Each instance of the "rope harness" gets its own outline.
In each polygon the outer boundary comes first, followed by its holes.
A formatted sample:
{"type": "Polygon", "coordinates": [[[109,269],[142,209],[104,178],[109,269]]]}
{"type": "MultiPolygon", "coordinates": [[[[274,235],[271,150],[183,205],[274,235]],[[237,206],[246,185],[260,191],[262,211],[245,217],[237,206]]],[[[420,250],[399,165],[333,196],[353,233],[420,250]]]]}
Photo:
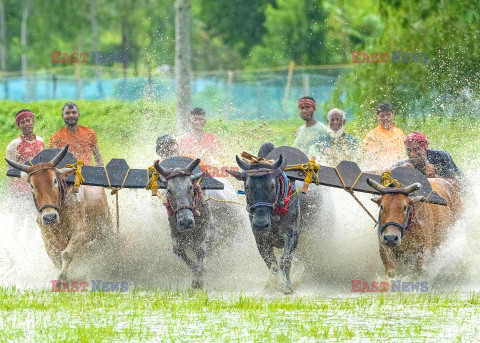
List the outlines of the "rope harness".
{"type": "Polygon", "coordinates": [[[108,185],[109,186],[105,188],[111,189],[111,195],[115,195],[116,201],[116,223],[117,233],[119,233],[119,203],[118,192],[123,188],[130,171],[130,168],[128,169],[121,186],[119,188],[117,187],[112,187],[108,173],[108,172],[105,166],[103,166],[105,173],[108,185]]]}
{"type": "Polygon", "coordinates": [[[85,180],[82,175],[81,173],[84,163],[82,160],[78,160],[76,163],[72,164],[68,164],[67,163],[66,168],[72,168],[76,169],[75,174],[73,192],[78,193],[79,189],[79,188],[83,183],[85,180]]]}
{"type": "MultiPolygon", "coordinates": [[[[273,211],[273,215],[284,215],[290,212],[288,208],[292,194],[291,191],[291,185],[284,171],[276,180],[276,194],[275,199],[273,203],[267,202],[257,202],[247,207],[248,212],[252,213],[255,208],[259,207],[270,207],[273,211]]],[[[262,175],[251,175],[254,176],[264,176],[262,175]]]]}
{"type": "MultiPolygon", "coordinates": [[[[38,212],[40,213],[46,208],[52,208],[59,212],[61,207],[65,201],[67,193],[67,187],[66,180],[62,178],[57,178],[58,185],[59,191],[59,203],[58,205],[50,204],[44,204],[46,205],[39,206],[34,194],[32,192],[34,203],[38,212]]],[[[28,174],[29,178],[32,174],[34,174],[38,172],[50,169],[56,169],[56,167],[51,166],[53,167],[45,167],[29,173],[28,174]]]]}

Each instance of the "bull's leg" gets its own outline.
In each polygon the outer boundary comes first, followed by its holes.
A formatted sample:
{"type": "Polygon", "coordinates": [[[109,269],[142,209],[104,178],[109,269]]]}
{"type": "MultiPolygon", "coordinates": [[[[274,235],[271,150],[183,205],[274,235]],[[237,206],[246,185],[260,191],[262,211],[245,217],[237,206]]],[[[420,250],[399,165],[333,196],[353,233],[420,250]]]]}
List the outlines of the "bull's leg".
{"type": "Polygon", "coordinates": [[[430,256],[430,250],[426,247],[423,245],[421,245],[418,250],[418,253],[417,258],[415,262],[415,272],[416,276],[418,276],[423,272],[423,268],[424,264],[428,259],[430,256]]]}
{"type": "Polygon", "coordinates": [[[77,230],[72,237],[69,242],[65,250],[61,254],[62,266],[60,275],[59,279],[63,281],[67,281],[67,274],[68,268],[72,260],[74,255],[85,242],[87,235],[83,230],[77,230]]]}
{"type": "Polygon", "coordinates": [[[299,236],[299,232],[298,225],[296,225],[290,230],[284,234],[284,252],[280,260],[280,267],[283,273],[283,290],[282,290],[284,294],[291,294],[293,291],[293,289],[290,278],[290,271],[293,254],[297,246],[299,236]]]}
{"type": "Polygon", "coordinates": [[[257,247],[261,256],[265,262],[270,271],[275,275],[278,274],[279,268],[278,269],[278,264],[275,256],[272,242],[269,241],[265,239],[262,239],[259,235],[255,235],[256,243],[257,243],[257,247]]]}
{"type": "Polygon", "coordinates": [[[394,261],[395,259],[393,255],[392,249],[386,247],[382,245],[380,245],[379,252],[380,250],[380,255],[385,268],[386,274],[391,278],[395,277],[396,271],[395,265],[394,261]]]}
{"type": "Polygon", "coordinates": [[[206,252],[210,248],[213,238],[215,231],[215,229],[212,223],[208,223],[206,228],[205,237],[201,243],[195,247],[195,252],[197,259],[196,269],[194,271],[194,278],[192,282],[192,288],[198,289],[203,288],[204,264],[204,257],[206,252]]]}
{"type": "MultiPolygon", "coordinates": [[[[194,282],[195,280],[197,274],[198,276],[198,263],[194,261],[188,257],[185,251],[185,244],[183,244],[178,240],[176,238],[172,237],[173,249],[174,253],[181,258],[185,262],[192,272],[194,276],[194,282]]],[[[195,285],[193,281],[192,283],[192,288],[197,288],[193,286],[195,285]]]]}

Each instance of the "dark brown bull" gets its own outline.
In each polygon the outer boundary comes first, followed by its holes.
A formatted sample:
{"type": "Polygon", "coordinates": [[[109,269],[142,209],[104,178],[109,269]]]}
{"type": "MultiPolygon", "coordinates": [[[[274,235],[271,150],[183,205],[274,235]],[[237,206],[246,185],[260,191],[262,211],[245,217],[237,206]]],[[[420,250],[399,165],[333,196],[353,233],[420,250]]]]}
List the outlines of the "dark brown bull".
{"type": "Polygon", "coordinates": [[[420,196],[411,197],[407,196],[422,186],[417,183],[401,188],[385,187],[370,179],[366,179],[369,185],[380,192],[381,196],[371,199],[380,206],[378,225],[379,229],[378,233],[381,258],[385,267],[386,274],[390,277],[395,277],[396,271],[396,262],[401,261],[410,263],[414,266],[414,270],[417,274],[421,272],[425,261],[438,247],[446,239],[447,229],[454,221],[461,207],[461,203],[457,191],[448,181],[438,178],[428,179],[434,191],[447,200],[447,207],[423,202],[424,198],[420,196]]]}
{"type": "Polygon", "coordinates": [[[68,144],[50,162],[29,166],[5,159],[13,167],[23,172],[22,175],[30,185],[38,212],[37,222],[40,228],[47,253],[50,258],[57,268],[61,269],[59,279],[67,281],[67,271],[75,253],[87,242],[104,235],[106,229],[111,227],[111,217],[106,196],[102,188],[89,186],[81,186],[77,194],[67,187],[66,179],[77,170],[73,168],[57,169],[56,167],[68,151],[68,144]]]}

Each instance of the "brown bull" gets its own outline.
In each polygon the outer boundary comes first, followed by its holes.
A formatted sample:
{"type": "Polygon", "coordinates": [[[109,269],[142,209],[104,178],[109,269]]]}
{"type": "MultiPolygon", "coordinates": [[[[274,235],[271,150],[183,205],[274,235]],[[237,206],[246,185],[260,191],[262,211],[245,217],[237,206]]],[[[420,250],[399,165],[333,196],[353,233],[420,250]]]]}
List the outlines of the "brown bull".
{"type": "Polygon", "coordinates": [[[380,192],[381,196],[371,199],[380,206],[378,225],[379,229],[378,233],[381,258],[385,267],[387,277],[395,277],[396,271],[396,263],[400,261],[407,262],[414,266],[414,270],[417,274],[421,272],[425,261],[431,253],[435,251],[447,236],[447,229],[454,221],[460,210],[461,204],[458,193],[452,184],[443,179],[428,179],[434,191],[447,200],[447,207],[423,202],[424,198],[420,196],[411,197],[407,196],[422,186],[417,183],[401,188],[392,188],[383,186],[372,180],[366,179],[369,185],[380,192]]]}
{"type": "Polygon", "coordinates": [[[55,168],[68,151],[68,144],[50,162],[29,166],[24,165],[5,159],[11,166],[22,171],[22,175],[31,186],[35,204],[38,211],[38,217],[37,222],[40,228],[47,253],[50,258],[57,268],[61,269],[59,279],[66,280],[68,268],[76,252],[87,242],[104,235],[106,229],[111,227],[111,217],[106,196],[101,187],[80,186],[78,193],[71,192],[72,188],[67,188],[66,179],[77,170],[73,168],[59,169],[55,168]]]}

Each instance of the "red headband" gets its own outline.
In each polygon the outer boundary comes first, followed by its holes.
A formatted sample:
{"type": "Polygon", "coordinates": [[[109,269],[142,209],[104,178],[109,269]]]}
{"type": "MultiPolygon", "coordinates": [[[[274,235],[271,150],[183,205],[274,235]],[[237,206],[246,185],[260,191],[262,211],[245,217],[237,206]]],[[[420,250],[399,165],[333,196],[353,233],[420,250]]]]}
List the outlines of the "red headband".
{"type": "Polygon", "coordinates": [[[303,105],[312,106],[315,111],[316,107],[316,104],[314,100],[308,99],[300,99],[298,102],[297,106],[299,109],[301,105],[303,105]]]}
{"type": "Polygon", "coordinates": [[[19,121],[25,118],[29,117],[33,118],[36,116],[30,111],[23,111],[21,112],[16,114],[15,117],[15,121],[18,127],[19,124],[19,121]]]}
{"type": "Polygon", "coordinates": [[[424,148],[425,150],[428,149],[429,143],[429,141],[427,140],[425,135],[419,132],[411,132],[406,138],[404,142],[405,144],[406,145],[413,142],[418,143],[420,147],[424,148]]]}

